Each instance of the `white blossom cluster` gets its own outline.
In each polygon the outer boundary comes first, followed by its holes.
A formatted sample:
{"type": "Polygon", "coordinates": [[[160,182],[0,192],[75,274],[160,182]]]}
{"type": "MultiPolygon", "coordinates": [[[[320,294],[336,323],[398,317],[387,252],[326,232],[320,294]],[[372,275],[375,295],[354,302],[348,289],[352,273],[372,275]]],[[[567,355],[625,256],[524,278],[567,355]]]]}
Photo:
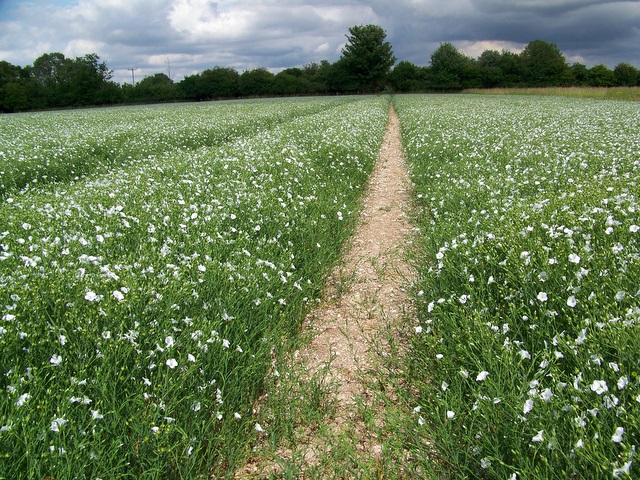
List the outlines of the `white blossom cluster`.
{"type": "Polygon", "coordinates": [[[417,301],[421,312],[416,338],[422,358],[432,358],[436,368],[425,366],[425,377],[437,372],[430,380],[444,410],[456,413],[445,417],[448,430],[458,425],[456,441],[473,452],[477,470],[494,469],[492,475],[502,479],[519,472],[520,478],[547,477],[539,472],[521,470],[531,452],[545,456],[550,468],[583,476],[617,476],[638,468],[633,457],[640,433],[638,419],[640,396],[640,234],[640,167],[639,142],[640,108],[636,103],[602,102],[545,97],[426,96],[401,98],[397,102],[419,207],[423,207],[420,233],[425,239],[426,256],[417,301]]]}
{"type": "Polygon", "coordinates": [[[67,470],[94,478],[112,478],[151,468],[176,476],[174,468],[191,468],[187,457],[215,458],[232,444],[250,441],[252,435],[269,430],[263,422],[259,430],[251,408],[267,372],[272,352],[297,326],[324,284],[324,276],[350,230],[359,195],[376,159],[387,118],[388,98],[350,97],[143,107],[27,115],[0,118],[2,188],[0,196],[0,370],[6,390],[0,398],[0,443],[11,448],[0,468],[0,477],[60,478],[59,464],[70,462],[67,470]],[[21,187],[22,178],[38,179],[21,187]],[[146,458],[156,458],[154,466],[145,465],[146,458]]]}

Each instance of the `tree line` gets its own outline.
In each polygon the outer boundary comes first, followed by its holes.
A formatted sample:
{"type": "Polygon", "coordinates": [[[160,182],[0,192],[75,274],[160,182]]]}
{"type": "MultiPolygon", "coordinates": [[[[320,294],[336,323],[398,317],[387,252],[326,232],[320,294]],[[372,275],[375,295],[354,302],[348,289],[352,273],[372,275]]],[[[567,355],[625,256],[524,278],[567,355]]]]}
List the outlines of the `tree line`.
{"type": "Polygon", "coordinates": [[[276,74],[264,68],[249,69],[240,73],[233,68],[216,66],[176,82],[163,72],[148,76],[136,83],[121,85],[113,81],[113,71],[94,53],[72,59],[58,52],[41,55],[31,66],[21,67],[0,60],[0,112],[15,112],[28,110],[137,103],[180,101],[200,101],[251,97],[377,93],[382,91],[401,92],[456,91],[470,88],[587,86],[604,87],[640,85],[640,70],[628,63],[620,63],[613,70],[603,64],[588,68],[579,62],[569,65],[556,44],[540,40],[531,41],[521,53],[487,50],[475,59],[464,54],[451,43],[443,43],[431,54],[429,65],[419,66],[407,61],[397,62],[385,31],[377,25],[351,26],[341,57],[334,64],[327,61],[311,62],[300,68],[287,68],[276,74]]]}

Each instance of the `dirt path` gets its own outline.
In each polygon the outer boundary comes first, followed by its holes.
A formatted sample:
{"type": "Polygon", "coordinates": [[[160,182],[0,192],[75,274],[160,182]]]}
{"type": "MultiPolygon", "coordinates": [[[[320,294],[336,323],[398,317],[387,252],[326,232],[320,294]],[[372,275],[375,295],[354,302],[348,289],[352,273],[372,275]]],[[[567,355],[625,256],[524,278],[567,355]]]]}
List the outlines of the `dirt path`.
{"type": "Polygon", "coordinates": [[[411,229],[406,214],[410,208],[409,183],[402,147],[398,117],[391,106],[388,126],[377,163],[369,182],[360,223],[341,264],[332,272],[325,299],[307,319],[304,328],[312,334],[312,340],[295,356],[294,363],[299,372],[299,382],[319,379],[330,398],[325,400],[333,406],[323,424],[300,429],[293,446],[276,448],[270,461],[259,456],[235,478],[264,478],[282,473],[283,465],[297,465],[297,478],[337,478],[328,466],[346,458],[353,465],[374,465],[381,462],[384,453],[385,405],[395,395],[386,388],[382,365],[389,356],[404,314],[410,305],[405,287],[412,279],[412,272],[403,257],[411,229]],[[384,401],[378,394],[384,390],[384,401]]]}

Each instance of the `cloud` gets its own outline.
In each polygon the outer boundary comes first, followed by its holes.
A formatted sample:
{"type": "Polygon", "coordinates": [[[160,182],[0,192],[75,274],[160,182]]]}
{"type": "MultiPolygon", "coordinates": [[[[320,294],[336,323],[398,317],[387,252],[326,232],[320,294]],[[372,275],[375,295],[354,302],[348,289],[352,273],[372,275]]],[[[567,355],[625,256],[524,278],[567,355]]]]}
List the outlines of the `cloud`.
{"type": "Polygon", "coordinates": [[[282,45],[287,43],[291,49],[300,48],[313,51],[319,46],[345,32],[355,18],[363,19],[366,23],[373,23],[378,19],[369,6],[330,4],[323,5],[304,4],[294,1],[235,2],[228,5],[206,0],[176,0],[168,16],[169,24],[185,41],[197,43],[222,42],[231,47],[239,43],[247,45],[255,44],[268,49],[271,42],[282,45]],[[314,48],[309,47],[309,42],[315,43],[314,48]]]}
{"type": "Polygon", "coordinates": [[[429,55],[442,42],[451,42],[467,54],[475,57],[479,47],[485,43],[501,46],[508,50],[518,52],[530,41],[538,39],[556,43],[570,61],[580,61],[589,65],[604,63],[611,67],[624,60],[640,67],[640,56],[636,47],[640,42],[640,1],[558,0],[450,0],[446,9],[435,14],[429,13],[434,6],[433,0],[417,1],[403,0],[401,12],[404,18],[392,17],[394,24],[388,29],[393,33],[391,40],[398,57],[418,63],[428,61],[429,55]]]}
{"type": "Polygon", "coordinates": [[[481,40],[483,41],[464,41],[458,42],[457,48],[467,55],[473,58],[478,58],[485,50],[492,50],[500,52],[503,51],[508,51],[516,53],[520,53],[524,48],[524,44],[507,41],[481,40]]]}
{"type": "Polygon", "coordinates": [[[491,13],[517,12],[536,13],[546,16],[563,12],[568,12],[577,10],[595,5],[606,5],[636,1],[634,0],[472,0],[479,10],[491,13]]]}
{"type": "Polygon", "coordinates": [[[357,17],[362,23],[376,23],[379,19],[370,6],[356,3],[346,5],[341,2],[317,4],[313,3],[302,3],[294,0],[253,2],[240,1],[223,3],[204,0],[176,0],[168,16],[169,25],[180,37],[183,43],[201,46],[201,51],[207,48],[217,50],[222,49],[234,55],[239,63],[248,68],[262,66],[273,69],[295,66],[329,57],[334,61],[339,56],[340,46],[345,40],[344,35],[357,17]]]}
{"type": "Polygon", "coordinates": [[[224,12],[219,12],[218,3],[207,0],[178,0],[173,5],[168,16],[169,23],[172,28],[189,39],[196,42],[217,40],[222,39],[230,41],[245,37],[255,26],[259,12],[242,7],[224,12]]]}
{"type": "Polygon", "coordinates": [[[136,78],[170,70],[175,80],[217,65],[234,67],[240,71],[261,66],[276,70],[326,59],[332,62],[338,59],[350,25],[375,23],[384,28],[399,60],[408,60],[420,65],[428,64],[431,53],[443,42],[451,42],[468,55],[476,57],[486,49],[518,51],[531,40],[540,39],[556,43],[570,61],[581,61],[589,65],[605,63],[612,67],[623,60],[640,67],[640,1],[553,0],[398,0],[391,2],[386,0],[87,0],[0,0],[0,58],[25,67],[42,54],[57,51],[73,57],[95,52],[115,71],[115,81],[130,81],[129,67],[138,67],[136,78]]]}

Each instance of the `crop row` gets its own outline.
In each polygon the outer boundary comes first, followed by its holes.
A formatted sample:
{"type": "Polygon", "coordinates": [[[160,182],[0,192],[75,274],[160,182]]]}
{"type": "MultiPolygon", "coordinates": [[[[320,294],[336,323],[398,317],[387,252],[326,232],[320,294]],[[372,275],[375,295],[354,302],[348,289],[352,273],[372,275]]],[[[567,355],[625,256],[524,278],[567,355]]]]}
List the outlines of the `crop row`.
{"type": "MultiPolygon", "coordinates": [[[[105,120],[109,132],[115,115],[149,115],[145,146],[122,167],[106,167],[77,180],[25,189],[7,196],[0,207],[0,390],[0,478],[117,478],[128,475],[143,478],[195,478],[225,471],[247,455],[249,442],[260,433],[251,409],[275,355],[322,291],[324,277],[354,225],[357,199],[377,156],[387,118],[388,98],[366,98],[357,100],[246,103],[232,102],[219,106],[156,107],[107,111],[108,119],[96,119],[88,131],[105,120]],[[217,125],[216,116],[231,139],[216,145],[189,149],[175,125],[204,125],[193,134],[207,137],[207,125],[217,125]],[[238,123],[246,129],[230,134],[238,123]]],[[[57,125],[59,113],[42,125],[57,125]]],[[[52,139],[49,145],[62,145],[62,139],[52,139]]],[[[19,122],[38,120],[18,117],[19,122]]]]}
{"type": "Polygon", "coordinates": [[[39,187],[43,184],[73,181],[108,171],[136,159],[170,153],[195,151],[201,148],[211,148],[232,140],[254,134],[258,130],[268,129],[299,116],[310,115],[352,101],[353,97],[332,98],[328,97],[321,100],[287,99],[275,102],[262,100],[242,102],[225,102],[85,110],[0,117],[0,198],[21,189],[39,187]]]}
{"type": "Polygon", "coordinates": [[[421,393],[415,411],[417,428],[435,441],[441,466],[452,474],[478,478],[603,478],[639,475],[635,453],[640,437],[640,201],[639,109],[638,104],[535,97],[409,96],[395,99],[415,188],[423,257],[416,290],[418,323],[413,348],[411,382],[421,393]]]}

